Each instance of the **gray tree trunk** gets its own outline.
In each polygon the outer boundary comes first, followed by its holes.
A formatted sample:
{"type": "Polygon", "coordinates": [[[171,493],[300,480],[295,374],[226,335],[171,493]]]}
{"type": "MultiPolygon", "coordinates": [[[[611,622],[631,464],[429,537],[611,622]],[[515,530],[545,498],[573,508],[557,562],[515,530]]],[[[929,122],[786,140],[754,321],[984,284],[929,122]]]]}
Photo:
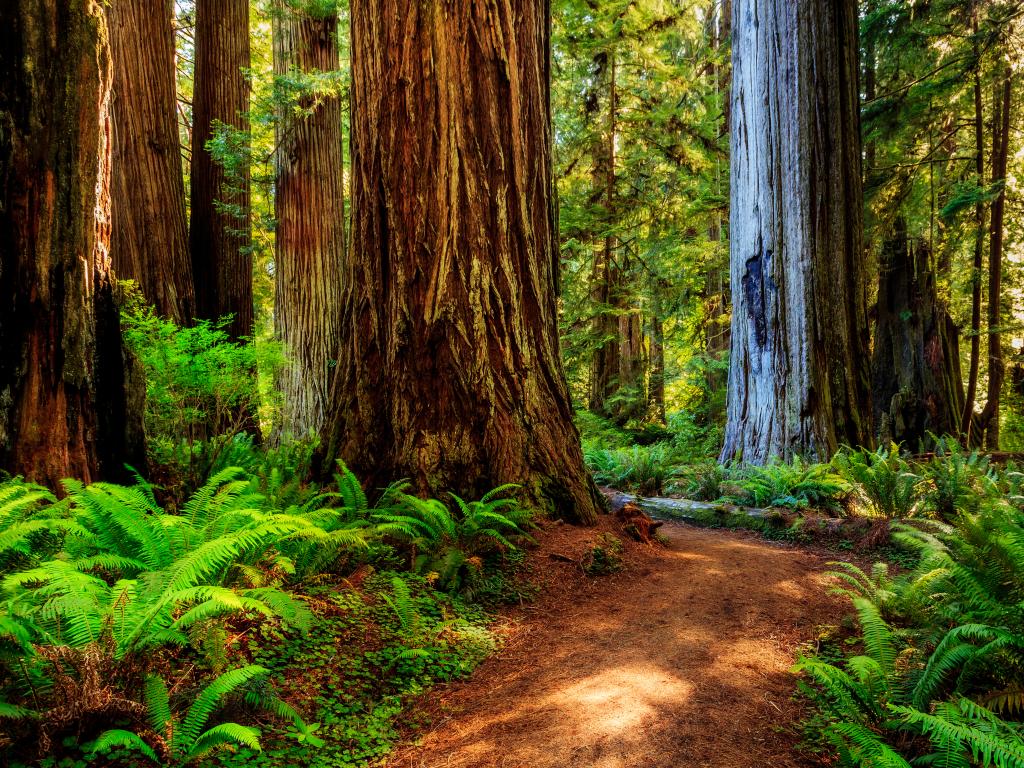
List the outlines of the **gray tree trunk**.
{"type": "Polygon", "coordinates": [[[731,277],[734,301],[727,429],[721,458],[763,463],[771,458],[798,455],[827,459],[840,443],[862,444],[871,441],[867,348],[868,336],[862,238],[862,202],[858,91],[857,7],[855,0],[735,0],[733,22],[733,52],[731,212],[731,277]]]}

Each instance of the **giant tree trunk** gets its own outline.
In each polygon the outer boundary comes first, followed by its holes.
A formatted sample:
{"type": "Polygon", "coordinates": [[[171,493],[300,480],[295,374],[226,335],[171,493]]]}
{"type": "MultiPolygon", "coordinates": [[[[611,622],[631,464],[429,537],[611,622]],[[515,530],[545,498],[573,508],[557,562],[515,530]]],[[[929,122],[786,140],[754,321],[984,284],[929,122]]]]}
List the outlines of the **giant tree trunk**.
{"type": "Polygon", "coordinates": [[[244,154],[247,149],[249,95],[250,89],[245,71],[250,65],[249,0],[196,0],[193,136],[191,160],[191,206],[190,239],[198,318],[215,320],[230,314],[232,320],[227,329],[232,338],[252,336],[253,328],[252,260],[247,251],[250,243],[250,176],[247,158],[243,157],[239,171],[228,174],[207,148],[207,142],[214,137],[215,124],[219,123],[236,131],[242,142],[235,148],[244,154]]]}
{"type": "Polygon", "coordinates": [[[120,329],[109,280],[110,144],[109,101],[111,70],[105,18],[97,0],[10,0],[0,14],[0,199],[0,453],[0,469],[52,485],[71,475],[89,482],[104,474],[116,475],[122,461],[139,459],[125,454],[126,399],[120,329]]]}
{"type": "Polygon", "coordinates": [[[827,460],[840,443],[861,444],[871,442],[862,234],[862,199],[858,96],[857,8],[854,0],[735,0],[733,22],[733,107],[731,205],[732,346],[727,427],[722,457],[761,463],[774,456],[787,458],[799,454],[827,460]]]}
{"type": "Polygon", "coordinates": [[[175,87],[175,46],[171,0],[113,0],[108,10],[113,67],[113,95],[111,105],[114,141],[113,154],[111,259],[117,278],[136,280],[146,299],[162,314],[180,324],[190,322],[195,313],[192,268],[188,247],[188,236],[175,87]]]}
{"type": "MultiPolygon", "coordinates": [[[[277,124],[276,185],[275,331],[289,360],[278,381],[283,397],[283,433],[299,437],[318,432],[323,425],[342,327],[341,269],[344,252],[344,201],[342,108],[340,96],[299,96],[299,104],[287,107],[277,124]]],[[[280,4],[275,22],[274,45],[275,73],[281,78],[294,69],[305,73],[335,71],[339,68],[337,14],[314,18],[280,4]]]]}
{"type": "Polygon", "coordinates": [[[406,476],[420,493],[454,492],[474,497],[501,483],[521,483],[527,496],[570,520],[592,523],[599,501],[584,467],[560,356],[556,312],[558,253],[553,187],[548,2],[483,4],[471,0],[425,3],[414,0],[354,0],[351,7],[353,86],[353,233],[343,275],[346,317],[330,422],[325,433],[326,458],[342,457],[374,486],[406,476]]]}
{"type": "Polygon", "coordinates": [[[875,337],[872,362],[872,394],[875,420],[881,441],[903,443],[912,450],[931,433],[936,435],[957,434],[963,409],[964,397],[957,329],[946,308],[938,298],[928,250],[922,243],[912,249],[908,241],[905,223],[901,220],[883,249],[881,259],[875,337]]]}

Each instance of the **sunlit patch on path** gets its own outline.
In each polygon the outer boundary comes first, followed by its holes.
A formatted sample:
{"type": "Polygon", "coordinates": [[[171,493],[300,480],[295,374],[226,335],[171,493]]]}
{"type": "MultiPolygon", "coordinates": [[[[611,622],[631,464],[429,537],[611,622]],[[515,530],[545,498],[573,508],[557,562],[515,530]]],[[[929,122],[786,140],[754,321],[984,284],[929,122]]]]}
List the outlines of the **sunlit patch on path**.
{"type": "Polygon", "coordinates": [[[676,768],[704,766],[717,768],[790,767],[808,765],[793,751],[799,709],[791,699],[794,679],[787,673],[799,643],[812,637],[817,626],[835,621],[843,609],[825,590],[825,558],[744,535],[667,525],[668,549],[654,551],[642,573],[626,573],[608,580],[579,600],[524,622],[509,647],[445,697],[445,714],[419,746],[402,752],[389,764],[395,768],[489,767],[520,768],[676,768]]]}

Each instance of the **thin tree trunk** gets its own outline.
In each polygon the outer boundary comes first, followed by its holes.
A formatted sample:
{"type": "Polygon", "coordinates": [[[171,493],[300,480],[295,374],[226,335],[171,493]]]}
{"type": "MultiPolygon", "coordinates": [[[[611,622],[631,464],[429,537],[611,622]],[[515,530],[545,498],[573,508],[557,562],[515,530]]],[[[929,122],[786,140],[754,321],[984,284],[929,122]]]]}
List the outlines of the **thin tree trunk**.
{"type": "Polygon", "coordinates": [[[733,22],[733,110],[730,244],[733,294],[732,347],[726,436],[721,458],[761,463],[773,458],[803,455],[827,461],[840,443],[871,443],[867,317],[865,303],[858,81],[857,8],[854,0],[735,0],[733,22]]]}
{"type": "Polygon", "coordinates": [[[109,114],[111,67],[104,13],[96,0],[13,0],[0,15],[0,126],[0,243],[0,349],[0,468],[54,486],[66,476],[91,481],[101,476],[116,476],[122,461],[138,461],[125,443],[126,399],[120,329],[109,278],[111,136],[109,114]]]}
{"type": "Polygon", "coordinates": [[[1002,292],[1001,288],[1007,168],[1009,151],[1009,136],[1011,127],[1010,114],[1012,103],[1012,71],[1006,66],[994,99],[992,169],[992,184],[1002,183],[1003,187],[991,204],[988,299],[988,388],[986,404],[981,415],[980,422],[985,431],[985,445],[988,450],[999,450],[1000,431],[999,416],[1001,390],[1005,374],[1001,336],[1002,292]]]}
{"type": "Polygon", "coordinates": [[[665,357],[664,352],[665,342],[663,325],[660,315],[660,304],[656,295],[650,319],[650,382],[648,392],[648,410],[651,416],[660,423],[664,424],[666,420],[665,393],[665,357]]]}
{"type": "Polygon", "coordinates": [[[560,356],[557,323],[558,247],[552,176],[552,131],[550,105],[550,7],[545,1],[520,5],[454,0],[443,4],[404,0],[354,0],[351,7],[353,83],[353,233],[343,276],[346,321],[321,465],[339,455],[375,488],[395,478],[408,477],[418,492],[477,496],[500,483],[520,483],[527,498],[570,520],[593,523],[600,500],[584,467],[560,356]]]}
{"type": "MultiPolygon", "coordinates": [[[[975,240],[971,279],[972,283],[971,316],[971,342],[967,390],[961,422],[961,433],[966,443],[971,444],[975,439],[972,432],[975,415],[974,411],[977,394],[980,360],[982,287],[981,278],[983,266],[985,226],[984,219],[984,204],[979,200],[975,205],[975,240]]],[[[982,90],[980,70],[974,72],[974,113],[976,182],[979,189],[984,185],[984,147],[982,90]]],[[[976,37],[978,32],[977,10],[973,18],[973,30],[976,37]]],[[[981,56],[975,43],[975,56],[981,56]]]]}
{"type": "Polygon", "coordinates": [[[248,250],[250,243],[250,174],[247,157],[249,121],[248,116],[250,87],[245,71],[250,67],[249,0],[196,0],[194,93],[193,102],[193,138],[191,160],[191,206],[190,239],[198,318],[214,320],[230,315],[232,319],[227,329],[232,338],[250,337],[253,331],[252,265],[248,250]],[[242,141],[234,148],[243,154],[240,170],[229,175],[206,147],[218,123],[235,130],[242,141]]]}
{"type": "Polygon", "coordinates": [[[595,167],[595,183],[603,186],[605,235],[596,291],[600,297],[599,312],[595,321],[600,346],[594,352],[590,411],[603,416],[612,416],[610,402],[620,386],[621,330],[617,313],[622,307],[621,271],[617,262],[617,239],[614,234],[616,183],[616,151],[618,99],[616,77],[616,57],[613,49],[604,57],[600,75],[608,77],[608,110],[604,146],[595,167]]]}
{"type": "MultiPolygon", "coordinates": [[[[298,437],[317,433],[323,426],[342,327],[341,275],[345,238],[342,118],[341,99],[339,95],[301,96],[299,105],[287,107],[278,122],[276,169],[275,331],[289,360],[278,381],[283,397],[283,433],[298,437]],[[294,114],[297,106],[313,114],[294,114]]],[[[275,73],[282,78],[295,70],[303,73],[336,71],[339,66],[337,13],[314,17],[291,9],[279,1],[274,34],[275,73]]]]}
{"type": "Polygon", "coordinates": [[[181,153],[176,112],[174,16],[172,0],[113,0],[108,9],[113,68],[113,94],[111,109],[114,133],[111,258],[117,278],[134,280],[159,313],[181,324],[189,323],[195,314],[192,266],[188,248],[188,233],[181,153]]]}

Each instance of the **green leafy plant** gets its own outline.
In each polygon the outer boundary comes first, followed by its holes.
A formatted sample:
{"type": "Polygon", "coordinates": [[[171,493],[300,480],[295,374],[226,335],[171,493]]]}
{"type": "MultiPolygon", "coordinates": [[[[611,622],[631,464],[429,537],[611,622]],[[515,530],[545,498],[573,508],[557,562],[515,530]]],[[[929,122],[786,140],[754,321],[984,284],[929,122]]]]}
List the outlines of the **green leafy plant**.
{"type": "Polygon", "coordinates": [[[924,499],[931,512],[941,519],[950,520],[962,512],[975,513],[985,499],[993,497],[998,491],[996,481],[990,470],[989,461],[975,450],[967,454],[955,438],[935,438],[935,448],[932,458],[921,466],[922,473],[930,484],[924,499]]]}
{"type": "Polygon", "coordinates": [[[873,451],[863,448],[842,450],[833,458],[832,465],[838,473],[853,485],[863,505],[872,516],[889,519],[912,517],[920,510],[923,485],[922,478],[913,472],[908,464],[900,455],[898,445],[890,444],[873,451]]]}
{"type": "Polygon", "coordinates": [[[260,751],[260,731],[231,721],[209,726],[211,719],[230,696],[240,696],[246,703],[291,721],[310,738],[317,742],[301,718],[289,705],[255,685],[269,676],[269,670],[257,665],[248,665],[222,674],[199,691],[187,711],[179,714],[173,711],[170,693],[164,680],[156,675],[147,675],[144,685],[144,695],[149,727],[144,730],[146,738],[135,731],[113,728],[102,733],[90,746],[90,751],[95,753],[117,747],[133,749],[159,765],[186,765],[191,764],[226,746],[241,746],[260,751]]]}
{"type": "Polygon", "coordinates": [[[729,478],[743,491],[735,500],[741,503],[759,507],[777,506],[799,508],[811,507],[836,509],[850,490],[850,485],[827,464],[814,464],[806,462],[797,456],[789,463],[778,461],[769,463],[762,467],[743,465],[728,469],[729,478]]]}
{"type": "Polygon", "coordinates": [[[837,663],[820,659],[802,659],[795,669],[806,676],[801,688],[815,703],[820,714],[811,722],[822,739],[832,745],[844,766],[977,765],[1004,767],[1024,765],[1024,730],[1018,716],[1024,708],[1024,626],[1020,611],[1024,593],[1024,517],[1007,503],[992,503],[973,513],[959,510],[952,525],[923,519],[894,526],[894,539],[921,554],[917,567],[894,578],[879,564],[870,575],[854,565],[844,564],[833,574],[858,613],[862,652],[837,663]]]}
{"type": "Polygon", "coordinates": [[[530,516],[517,500],[508,496],[517,486],[503,485],[490,491],[477,501],[468,502],[454,494],[450,494],[455,505],[456,513],[437,499],[422,499],[403,493],[395,497],[395,506],[392,510],[373,513],[378,532],[403,542],[408,546],[413,570],[418,573],[433,574],[440,588],[458,590],[471,573],[479,573],[483,567],[483,556],[502,549],[513,549],[514,545],[509,537],[521,536],[530,516]]]}
{"type": "Polygon", "coordinates": [[[671,444],[663,442],[645,446],[635,445],[631,448],[614,450],[606,449],[593,449],[585,452],[585,460],[597,483],[619,489],[635,490],[642,495],[650,495],[662,493],[666,483],[675,473],[676,462],[671,444]]]}

